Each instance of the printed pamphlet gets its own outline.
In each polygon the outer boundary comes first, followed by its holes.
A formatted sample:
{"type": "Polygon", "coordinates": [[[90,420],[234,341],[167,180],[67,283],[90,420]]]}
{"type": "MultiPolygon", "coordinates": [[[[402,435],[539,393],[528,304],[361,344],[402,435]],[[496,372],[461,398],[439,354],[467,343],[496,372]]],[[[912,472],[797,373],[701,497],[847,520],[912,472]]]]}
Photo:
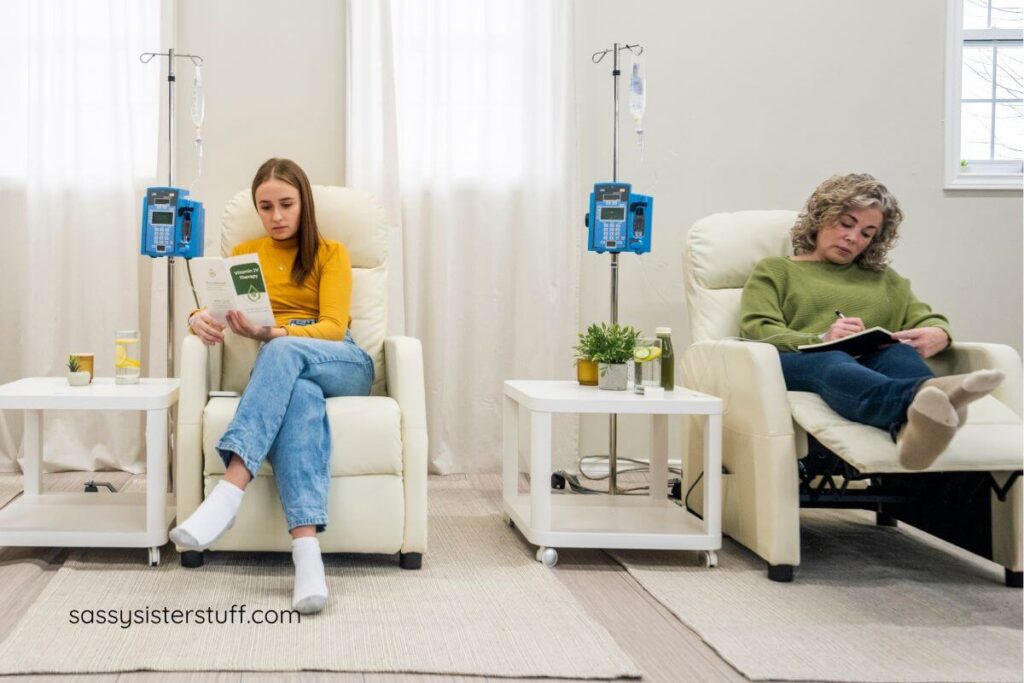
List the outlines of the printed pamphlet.
{"type": "Polygon", "coordinates": [[[272,326],[276,324],[261,267],[258,254],[244,254],[232,257],[204,257],[192,259],[192,273],[201,305],[206,307],[213,317],[223,324],[227,324],[226,313],[233,310],[242,312],[251,324],[261,326],[272,326]]]}

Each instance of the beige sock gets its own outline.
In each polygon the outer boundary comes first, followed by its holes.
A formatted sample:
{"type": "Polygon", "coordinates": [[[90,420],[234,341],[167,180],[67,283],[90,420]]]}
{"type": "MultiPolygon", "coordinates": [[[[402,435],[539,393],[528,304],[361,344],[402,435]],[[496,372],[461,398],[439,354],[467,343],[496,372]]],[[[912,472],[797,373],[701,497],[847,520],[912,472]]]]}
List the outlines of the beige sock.
{"type": "Polygon", "coordinates": [[[943,391],[948,397],[959,417],[960,425],[965,424],[967,417],[967,404],[980,398],[992,392],[1005,379],[1005,375],[1002,371],[994,369],[986,369],[964,374],[952,375],[930,379],[923,383],[922,387],[933,386],[943,391]]]}
{"type": "Polygon", "coordinates": [[[924,386],[916,395],[908,410],[908,421],[897,440],[897,446],[900,463],[908,469],[915,470],[924,469],[931,465],[950,443],[960,424],[957,413],[946,393],[934,386],[924,386]]]}

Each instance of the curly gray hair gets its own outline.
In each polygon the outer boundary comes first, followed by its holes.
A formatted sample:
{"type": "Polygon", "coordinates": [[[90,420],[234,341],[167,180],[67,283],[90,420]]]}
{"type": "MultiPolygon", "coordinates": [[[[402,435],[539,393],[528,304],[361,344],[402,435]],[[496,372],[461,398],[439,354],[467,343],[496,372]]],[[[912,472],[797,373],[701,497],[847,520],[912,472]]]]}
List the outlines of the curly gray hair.
{"type": "Polygon", "coordinates": [[[807,201],[790,233],[795,255],[814,252],[819,229],[836,222],[842,213],[851,209],[877,208],[882,213],[883,219],[870,244],[854,261],[860,268],[877,272],[884,271],[888,264],[888,253],[897,241],[898,228],[903,219],[903,213],[895,196],[880,182],[869,174],[849,174],[832,176],[818,186],[807,201]]]}

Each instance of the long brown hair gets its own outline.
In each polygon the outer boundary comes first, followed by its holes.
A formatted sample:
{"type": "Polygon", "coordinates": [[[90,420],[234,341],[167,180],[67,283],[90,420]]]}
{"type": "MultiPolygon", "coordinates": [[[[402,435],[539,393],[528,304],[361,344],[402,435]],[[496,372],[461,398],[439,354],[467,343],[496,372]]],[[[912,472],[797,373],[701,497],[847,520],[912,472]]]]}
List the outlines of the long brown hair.
{"type": "Polygon", "coordinates": [[[314,203],[310,183],[307,176],[300,166],[290,159],[271,158],[260,166],[253,180],[251,189],[254,206],[256,205],[255,193],[259,186],[271,179],[278,179],[298,189],[300,202],[300,218],[297,232],[298,240],[298,252],[291,273],[291,279],[300,286],[314,268],[321,238],[317,225],[314,203]]]}

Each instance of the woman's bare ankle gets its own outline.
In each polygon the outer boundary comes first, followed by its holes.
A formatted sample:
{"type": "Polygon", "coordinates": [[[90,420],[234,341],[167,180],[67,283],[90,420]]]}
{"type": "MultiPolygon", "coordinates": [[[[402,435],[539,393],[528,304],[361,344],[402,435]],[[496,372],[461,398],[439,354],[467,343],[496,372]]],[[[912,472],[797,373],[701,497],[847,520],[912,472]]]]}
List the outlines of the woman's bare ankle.
{"type": "Polygon", "coordinates": [[[232,454],[230,461],[225,474],[224,479],[244,491],[252,477],[248,470],[241,459],[237,454],[232,454]]]}

